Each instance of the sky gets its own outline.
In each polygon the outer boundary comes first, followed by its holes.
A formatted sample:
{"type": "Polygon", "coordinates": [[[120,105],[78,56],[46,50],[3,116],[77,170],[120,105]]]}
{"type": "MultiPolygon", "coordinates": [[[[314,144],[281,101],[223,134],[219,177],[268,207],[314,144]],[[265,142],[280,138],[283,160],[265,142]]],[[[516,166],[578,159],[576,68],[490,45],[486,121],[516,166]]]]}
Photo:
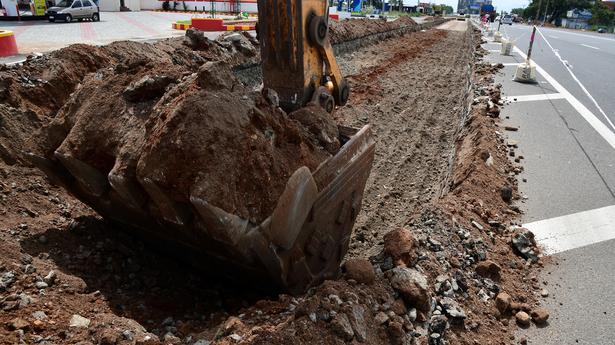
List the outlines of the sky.
{"type": "MultiPolygon", "coordinates": [[[[530,4],[530,0],[493,0],[493,5],[497,11],[505,11],[510,12],[511,9],[516,8],[523,8],[530,4]]],[[[446,4],[453,7],[457,11],[457,0],[432,0],[429,2],[434,2],[440,4],[446,4]]]]}

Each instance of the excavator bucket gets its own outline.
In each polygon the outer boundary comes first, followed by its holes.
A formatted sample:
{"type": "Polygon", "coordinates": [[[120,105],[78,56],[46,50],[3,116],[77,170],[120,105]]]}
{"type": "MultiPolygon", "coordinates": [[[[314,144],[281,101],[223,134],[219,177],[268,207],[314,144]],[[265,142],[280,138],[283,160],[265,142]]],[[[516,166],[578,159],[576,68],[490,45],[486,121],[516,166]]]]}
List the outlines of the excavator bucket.
{"type": "Polygon", "coordinates": [[[320,164],[314,172],[303,166],[292,174],[271,215],[259,224],[253,224],[248,220],[225,211],[198,197],[190,197],[190,204],[177,203],[152,181],[140,180],[138,185],[112,171],[107,176],[90,165],[66,154],[56,151],[52,160],[29,152],[30,162],[110,221],[129,231],[138,233],[146,240],[186,259],[202,268],[219,268],[233,279],[243,277],[262,282],[261,287],[274,286],[296,294],[326,279],[335,277],[348,247],[353,226],[361,205],[364,188],[373,162],[375,144],[369,125],[358,130],[339,126],[340,140],[344,144],[338,152],[320,164]],[[157,208],[144,208],[139,206],[147,196],[157,208]]]}

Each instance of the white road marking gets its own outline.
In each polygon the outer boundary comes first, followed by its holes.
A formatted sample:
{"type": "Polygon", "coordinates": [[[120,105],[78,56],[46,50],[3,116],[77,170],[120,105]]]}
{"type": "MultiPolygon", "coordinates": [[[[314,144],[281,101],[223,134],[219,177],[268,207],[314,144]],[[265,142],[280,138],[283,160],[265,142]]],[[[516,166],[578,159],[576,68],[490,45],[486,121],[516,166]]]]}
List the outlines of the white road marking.
{"type": "Polygon", "coordinates": [[[502,50],[498,49],[490,49],[487,51],[492,52],[499,52],[502,50]]]}
{"type": "Polygon", "coordinates": [[[508,66],[517,66],[523,63],[504,63],[501,65],[508,66]]]}
{"type": "MultiPolygon", "coordinates": [[[[541,67],[537,64],[534,63],[536,67],[537,72],[544,76],[544,77],[559,93],[563,94],[564,97],[575,109],[596,131],[599,135],[603,137],[612,148],[615,149],[615,134],[575,97],[541,67]]],[[[513,49],[525,59],[528,58],[526,54],[522,52],[516,45],[513,49]]]]}
{"type": "Polygon", "coordinates": [[[558,50],[554,49],[550,43],[542,33],[541,30],[537,30],[541,37],[543,38],[554,54],[560,61],[564,66],[571,76],[586,95],[592,102],[602,115],[606,121],[610,126],[612,130],[615,130],[615,125],[609,118],[603,110],[595,99],[589,92],[576,76],[573,72],[569,63],[561,57],[558,50]]]}
{"type": "MultiPolygon", "coordinates": [[[[582,34],[570,32],[563,30],[557,30],[559,34],[560,33],[562,34],[573,35],[588,38],[596,39],[601,40],[611,41],[615,41],[615,39],[608,38],[595,36],[593,35],[582,34]]],[[[540,30],[550,31],[550,29],[540,28],[540,30]]]]}
{"type": "Polygon", "coordinates": [[[549,35],[549,37],[556,39],[560,38],[557,36],[555,36],[549,35]]]}
{"type": "Polygon", "coordinates": [[[585,44],[581,44],[581,45],[592,49],[599,50],[601,49],[590,45],[585,44]]]}
{"type": "Polygon", "coordinates": [[[530,223],[522,225],[533,232],[539,245],[543,247],[545,254],[550,255],[577,248],[613,239],[615,238],[615,205],[605,207],[530,223]]]}
{"type": "Polygon", "coordinates": [[[549,94],[543,94],[527,95],[513,96],[509,96],[503,97],[503,101],[517,102],[538,101],[547,100],[564,99],[565,97],[563,94],[559,93],[553,93],[549,94]]]}

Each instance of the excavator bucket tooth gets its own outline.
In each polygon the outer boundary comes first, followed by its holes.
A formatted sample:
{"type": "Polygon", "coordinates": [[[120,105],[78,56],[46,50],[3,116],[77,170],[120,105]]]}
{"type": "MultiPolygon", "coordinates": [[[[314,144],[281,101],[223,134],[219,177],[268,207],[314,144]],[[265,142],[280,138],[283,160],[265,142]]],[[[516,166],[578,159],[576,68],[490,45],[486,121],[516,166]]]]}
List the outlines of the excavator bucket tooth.
{"type": "Polygon", "coordinates": [[[284,249],[290,249],[294,243],[303,224],[307,219],[313,204],[317,198],[318,192],[316,184],[308,168],[302,167],[295,172],[290,178],[283,193],[280,197],[271,217],[271,225],[267,234],[273,243],[284,249]]]}
{"type": "Polygon", "coordinates": [[[54,156],[71,174],[80,185],[85,192],[93,196],[100,197],[108,190],[109,186],[106,176],[101,172],[87,163],[74,157],[69,153],[59,152],[61,151],[55,151],[54,156]]]}
{"type": "Polygon", "coordinates": [[[159,187],[149,178],[143,178],[140,182],[143,187],[160,212],[163,219],[173,224],[180,225],[180,226],[184,225],[189,221],[190,217],[189,211],[179,203],[173,200],[166,194],[164,190],[159,187]]]}
{"type": "Polygon", "coordinates": [[[136,176],[128,174],[126,171],[122,171],[119,169],[114,168],[108,175],[108,180],[111,187],[123,201],[135,208],[139,209],[143,207],[147,200],[147,195],[137,180],[136,176]]]}
{"type": "Polygon", "coordinates": [[[43,157],[30,152],[26,152],[22,155],[27,161],[45,173],[45,174],[53,183],[62,186],[68,190],[69,182],[72,178],[69,173],[64,167],[57,163],[53,161],[43,157]]]}
{"type": "Polygon", "coordinates": [[[233,246],[236,246],[248,230],[249,222],[235,215],[228,213],[223,210],[208,203],[206,201],[195,196],[191,196],[190,200],[200,217],[205,229],[212,238],[221,242],[223,242],[233,246]]]}

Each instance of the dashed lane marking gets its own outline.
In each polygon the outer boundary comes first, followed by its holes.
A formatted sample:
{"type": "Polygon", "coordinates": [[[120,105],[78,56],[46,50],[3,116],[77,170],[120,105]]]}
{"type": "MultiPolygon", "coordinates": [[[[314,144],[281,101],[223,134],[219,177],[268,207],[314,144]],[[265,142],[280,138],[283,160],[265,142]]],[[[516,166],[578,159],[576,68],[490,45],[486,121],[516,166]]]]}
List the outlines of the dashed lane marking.
{"type": "Polygon", "coordinates": [[[585,44],[581,44],[581,46],[587,47],[592,49],[599,50],[600,50],[600,48],[585,44]]]}
{"type": "Polygon", "coordinates": [[[516,102],[540,101],[547,100],[563,99],[566,97],[560,93],[551,93],[549,94],[543,94],[527,95],[513,96],[509,96],[503,97],[503,101],[516,102]]]}
{"type": "Polygon", "coordinates": [[[543,247],[545,254],[550,255],[577,248],[613,239],[615,239],[615,205],[600,208],[534,222],[522,225],[526,228],[532,231],[538,244],[543,247]]]}

